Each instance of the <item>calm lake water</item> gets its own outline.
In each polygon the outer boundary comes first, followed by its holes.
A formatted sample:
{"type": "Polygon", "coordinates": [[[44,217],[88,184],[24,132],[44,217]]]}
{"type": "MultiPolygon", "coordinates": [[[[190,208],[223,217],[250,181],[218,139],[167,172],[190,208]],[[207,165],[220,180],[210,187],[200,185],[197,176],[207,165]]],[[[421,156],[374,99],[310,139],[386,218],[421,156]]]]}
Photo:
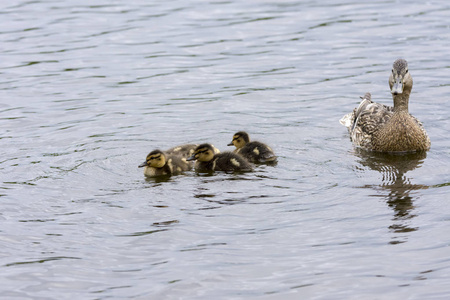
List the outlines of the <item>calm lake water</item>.
{"type": "Polygon", "coordinates": [[[0,294],[2,299],[403,299],[450,299],[450,143],[449,139],[450,115],[449,93],[450,7],[449,1],[381,1],[373,4],[359,1],[159,1],[15,0],[1,2],[0,55],[0,202],[0,294]],[[371,92],[374,100],[391,105],[388,78],[394,59],[406,58],[414,82],[409,111],[423,122],[433,144],[427,155],[375,155],[355,149],[339,119],[357,105],[365,92],[371,92]],[[258,166],[253,173],[201,175],[193,172],[163,180],[146,178],[138,167],[149,151],[185,143],[211,142],[224,152],[234,132],[246,129],[254,139],[270,144],[279,157],[277,166],[258,166]]]}

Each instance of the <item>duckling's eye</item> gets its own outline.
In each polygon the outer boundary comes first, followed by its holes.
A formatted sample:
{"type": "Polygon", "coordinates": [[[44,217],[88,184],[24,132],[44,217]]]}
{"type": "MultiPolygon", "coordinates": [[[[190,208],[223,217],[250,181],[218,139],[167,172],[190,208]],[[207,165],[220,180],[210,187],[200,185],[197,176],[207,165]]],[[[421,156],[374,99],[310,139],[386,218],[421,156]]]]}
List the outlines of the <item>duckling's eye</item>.
{"type": "Polygon", "coordinates": [[[408,69],[406,69],[405,74],[408,73],[408,69]]]}

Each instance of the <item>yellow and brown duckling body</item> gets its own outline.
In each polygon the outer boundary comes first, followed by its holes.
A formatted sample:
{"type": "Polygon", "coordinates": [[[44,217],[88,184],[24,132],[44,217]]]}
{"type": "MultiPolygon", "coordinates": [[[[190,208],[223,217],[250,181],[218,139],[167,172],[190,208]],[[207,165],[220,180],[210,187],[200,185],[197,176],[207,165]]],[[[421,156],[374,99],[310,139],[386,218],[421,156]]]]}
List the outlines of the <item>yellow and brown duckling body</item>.
{"type": "Polygon", "coordinates": [[[200,144],[195,150],[192,156],[186,160],[191,161],[196,159],[195,170],[198,172],[224,171],[229,172],[239,172],[252,171],[252,165],[244,158],[240,155],[232,152],[225,152],[216,154],[214,148],[211,144],[200,144]]]}
{"type": "Polygon", "coordinates": [[[255,163],[261,163],[274,162],[277,158],[273,151],[270,147],[263,143],[256,141],[250,141],[249,135],[243,131],[239,131],[233,135],[232,142],[227,145],[230,146],[234,145],[236,148],[233,152],[241,155],[249,161],[255,163]]]}
{"type": "MultiPolygon", "coordinates": [[[[198,144],[186,144],[182,145],[179,145],[166,150],[163,152],[169,155],[175,155],[180,156],[184,158],[189,158],[193,154],[195,150],[198,146],[198,144]]],[[[214,153],[216,154],[220,153],[220,150],[215,147],[213,146],[215,145],[211,145],[214,149],[214,153]]]]}
{"type": "Polygon", "coordinates": [[[174,155],[179,156],[185,158],[187,158],[191,156],[198,145],[199,144],[182,144],[184,145],[179,145],[171,148],[164,151],[165,154],[170,155],[174,155]]]}
{"type": "Polygon", "coordinates": [[[176,175],[189,170],[192,168],[192,164],[184,158],[180,156],[166,154],[160,150],[154,150],[147,155],[146,161],[138,167],[144,167],[144,175],[149,177],[153,177],[167,175],[176,175]]]}
{"type": "Polygon", "coordinates": [[[408,108],[409,98],[412,88],[413,83],[406,60],[402,59],[398,59],[394,62],[392,72],[389,79],[389,84],[393,98],[394,106],[390,107],[385,105],[373,102],[370,93],[366,93],[359,106],[340,120],[340,123],[348,128],[352,142],[357,146],[367,150],[382,152],[404,152],[425,151],[430,148],[430,140],[421,122],[416,118],[409,114],[408,108]]]}

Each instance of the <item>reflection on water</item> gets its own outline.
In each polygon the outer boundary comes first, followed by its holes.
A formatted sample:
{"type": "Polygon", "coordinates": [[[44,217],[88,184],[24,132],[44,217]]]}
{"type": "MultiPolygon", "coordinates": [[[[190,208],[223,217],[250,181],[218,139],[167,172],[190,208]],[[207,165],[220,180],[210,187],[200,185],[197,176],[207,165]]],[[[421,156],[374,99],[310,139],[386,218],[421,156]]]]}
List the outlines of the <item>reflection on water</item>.
{"type": "MultiPolygon", "coordinates": [[[[411,183],[411,178],[407,177],[406,173],[420,167],[426,157],[426,152],[414,153],[392,154],[367,152],[363,150],[358,149],[354,152],[360,158],[359,162],[364,166],[382,173],[382,183],[378,186],[364,186],[382,192],[388,206],[393,209],[394,213],[393,224],[388,227],[393,233],[403,233],[415,231],[419,228],[410,227],[408,221],[416,216],[413,212],[415,196],[414,191],[420,190],[429,188],[428,186],[411,183]]],[[[390,242],[394,244],[405,242],[396,240],[390,242]]]]}

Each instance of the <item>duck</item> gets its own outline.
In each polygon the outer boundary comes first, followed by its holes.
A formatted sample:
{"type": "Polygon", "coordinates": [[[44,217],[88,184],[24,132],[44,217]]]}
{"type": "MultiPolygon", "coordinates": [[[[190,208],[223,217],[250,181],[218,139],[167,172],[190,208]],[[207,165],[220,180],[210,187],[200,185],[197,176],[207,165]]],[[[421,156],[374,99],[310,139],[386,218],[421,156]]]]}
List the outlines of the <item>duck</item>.
{"type": "Polygon", "coordinates": [[[184,158],[187,158],[191,156],[198,145],[199,144],[181,144],[183,145],[178,145],[168,149],[163,152],[168,155],[173,155],[180,156],[184,158]]]}
{"type": "Polygon", "coordinates": [[[245,172],[253,170],[252,166],[245,158],[238,154],[231,152],[226,151],[219,153],[215,153],[215,148],[212,144],[205,143],[198,146],[195,150],[191,157],[188,158],[187,161],[192,161],[196,160],[195,167],[196,172],[210,172],[214,171],[237,172],[245,172]]]}
{"type": "Polygon", "coordinates": [[[184,157],[171,154],[167,154],[162,151],[158,149],[150,152],[146,157],[146,161],[139,165],[138,167],[144,167],[144,175],[148,177],[154,177],[168,175],[175,175],[180,174],[185,171],[188,171],[192,169],[192,163],[188,162],[184,157]]]}
{"type": "Polygon", "coordinates": [[[394,106],[389,106],[372,101],[370,93],[366,93],[363,97],[358,107],[354,109],[351,113],[346,114],[339,122],[348,128],[351,140],[355,146],[366,150],[380,152],[417,152],[426,151],[430,149],[431,142],[421,122],[415,117],[410,114],[408,110],[409,99],[413,85],[413,81],[408,69],[408,64],[405,59],[401,58],[394,61],[392,71],[389,78],[389,83],[390,89],[393,99],[394,106]]]}
{"type": "MultiPolygon", "coordinates": [[[[164,153],[171,155],[175,155],[180,156],[184,158],[187,158],[191,156],[196,148],[198,147],[198,144],[185,144],[181,145],[175,146],[164,151],[164,153]]],[[[211,143],[211,145],[214,149],[214,153],[216,154],[220,153],[220,150],[213,145],[211,143]]]]}
{"type": "Polygon", "coordinates": [[[263,143],[256,141],[251,141],[248,133],[244,131],[239,131],[233,135],[232,141],[227,146],[235,146],[236,148],[233,152],[241,155],[249,161],[255,163],[263,163],[272,162],[276,161],[277,157],[269,146],[263,143]]]}

